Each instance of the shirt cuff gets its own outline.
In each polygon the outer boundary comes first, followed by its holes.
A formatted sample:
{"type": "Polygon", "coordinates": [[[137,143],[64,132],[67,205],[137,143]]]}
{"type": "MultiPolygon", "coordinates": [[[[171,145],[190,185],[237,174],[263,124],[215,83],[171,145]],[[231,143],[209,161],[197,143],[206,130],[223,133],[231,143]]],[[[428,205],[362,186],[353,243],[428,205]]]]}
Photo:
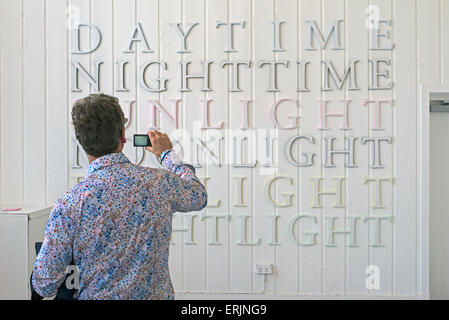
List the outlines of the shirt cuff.
{"type": "Polygon", "coordinates": [[[181,160],[173,149],[169,149],[162,152],[160,157],[161,161],[161,163],[169,169],[169,170],[174,171],[174,170],[178,165],[182,164],[182,160],[181,160]]]}
{"type": "Polygon", "coordinates": [[[159,157],[161,162],[161,164],[167,154],[172,151],[175,151],[172,149],[166,149],[168,150],[164,150],[159,157]]]}

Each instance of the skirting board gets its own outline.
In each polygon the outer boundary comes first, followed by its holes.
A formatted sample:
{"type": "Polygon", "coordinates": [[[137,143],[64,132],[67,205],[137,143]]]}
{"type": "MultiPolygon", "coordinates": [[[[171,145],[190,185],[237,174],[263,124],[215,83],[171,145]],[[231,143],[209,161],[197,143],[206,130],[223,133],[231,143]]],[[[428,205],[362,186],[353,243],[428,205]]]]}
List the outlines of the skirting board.
{"type": "Polygon", "coordinates": [[[202,293],[175,293],[175,300],[259,300],[257,301],[264,300],[428,300],[430,299],[429,295],[353,295],[349,295],[345,296],[341,295],[274,295],[252,294],[240,294],[214,293],[210,294],[202,293]]]}

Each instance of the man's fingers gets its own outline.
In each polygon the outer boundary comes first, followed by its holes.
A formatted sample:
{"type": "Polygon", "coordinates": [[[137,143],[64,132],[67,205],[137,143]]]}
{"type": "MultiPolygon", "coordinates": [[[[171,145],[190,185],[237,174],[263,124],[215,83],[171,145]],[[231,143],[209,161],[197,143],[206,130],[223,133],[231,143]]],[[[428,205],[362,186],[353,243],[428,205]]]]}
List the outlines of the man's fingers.
{"type": "Polygon", "coordinates": [[[161,156],[160,155],[164,150],[172,148],[172,145],[169,138],[167,133],[163,133],[157,130],[148,130],[148,135],[151,141],[152,146],[150,147],[146,147],[146,151],[147,150],[153,153],[157,156],[161,156]]]}
{"type": "Polygon", "coordinates": [[[147,132],[147,133],[150,137],[150,138],[155,136],[155,132],[150,130],[150,131],[147,132]]]}
{"type": "Polygon", "coordinates": [[[148,133],[151,138],[152,136],[155,137],[163,137],[163,136],[167,137],[169,136],[165,133],[163,133],[157,130],[152,130],[148,131],[148,133]]]}
{"type": "Polygon", "coordinates": [[[155,136],[159,136],[163,134],[159,131],[157,130],[151,130],[149,131],[148,132],[148,133],[151,137],[152,135],[155,136]]]}

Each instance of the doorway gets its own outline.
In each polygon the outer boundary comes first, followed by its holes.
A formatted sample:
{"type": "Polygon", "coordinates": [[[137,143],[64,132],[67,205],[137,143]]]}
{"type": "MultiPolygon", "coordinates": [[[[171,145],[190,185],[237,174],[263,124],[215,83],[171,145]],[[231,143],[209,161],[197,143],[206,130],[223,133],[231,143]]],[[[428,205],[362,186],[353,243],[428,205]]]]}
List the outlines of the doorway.
{"type": "Polygon", "coordinates": [[[429,235],[430,245],[430,299],[449,299],[449,92],[447,93],[430,93],[430,124],[429,129],[430,151],[429,158],[430,180],[429,204],[430,208],[430,231],[429,235]]]}

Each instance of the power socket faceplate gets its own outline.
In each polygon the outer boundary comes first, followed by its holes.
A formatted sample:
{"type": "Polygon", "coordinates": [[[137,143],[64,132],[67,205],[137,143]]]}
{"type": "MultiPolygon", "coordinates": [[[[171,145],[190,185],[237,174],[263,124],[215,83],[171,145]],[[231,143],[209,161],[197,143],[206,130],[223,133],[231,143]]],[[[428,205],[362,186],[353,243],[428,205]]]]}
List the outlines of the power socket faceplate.
{"type": "Polygon", "coordinates": [[[258,274],[272,274],[273,272],[273,265],[271,264],[256,264],[255,267],[255,273],[258,274]]]}

